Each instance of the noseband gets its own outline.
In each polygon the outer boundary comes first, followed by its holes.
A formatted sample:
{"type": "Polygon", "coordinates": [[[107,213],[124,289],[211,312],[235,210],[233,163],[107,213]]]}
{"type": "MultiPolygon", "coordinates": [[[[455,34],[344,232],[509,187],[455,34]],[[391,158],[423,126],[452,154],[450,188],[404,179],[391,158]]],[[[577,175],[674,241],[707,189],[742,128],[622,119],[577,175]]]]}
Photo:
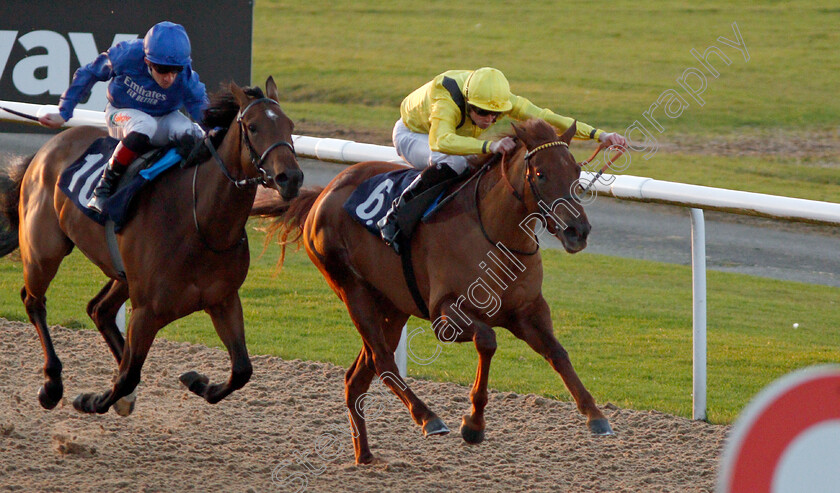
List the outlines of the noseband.
{"type": "Polygon", "coordinates": [[[264,97],[252,101],[243,109],[237,114],[236,121],[240,129],[240,133],[251,158],[251,162],[259,174],[259,176],[240,180],[235,179],[230,173],[222,159],[218,154],[211,142],[209,136],[205,138],[205,143],[215,160],[220,166],[223,173],[237,188],[241,188],[261,184],[268,187],[275,177],[269,175],[264,168],[264,163],[269,154],[274,150],[280,147],[287,147],[296,157],[296,153],[293,145],[287,141],[281,140],[272,144],[260,155],[253,146],[250,140],[248,131],[243,119],[246,113],[257,104],[263,102],[275,104],[279,106],[279,103],[273,99],[264,97]]]}

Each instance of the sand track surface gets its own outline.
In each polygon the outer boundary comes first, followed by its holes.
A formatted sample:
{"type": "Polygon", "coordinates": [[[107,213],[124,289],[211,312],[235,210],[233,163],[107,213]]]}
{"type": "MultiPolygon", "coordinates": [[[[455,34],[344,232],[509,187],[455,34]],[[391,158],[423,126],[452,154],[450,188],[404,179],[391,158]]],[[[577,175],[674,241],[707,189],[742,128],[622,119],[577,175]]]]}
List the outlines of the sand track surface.
{"type": "Polygon", "coordinates": [[[54,343],[64,366],[65,399],[51,412],[40,408],[36,394],[42,382],[43,356],[36,332],[30,324],[0,320],[0,491],[94,491],[309,492],[556,491],[694,492],[713,490],[718,460],[728,428],[659,413],[624,410],[608,404],[603,408],[617,434],[610,437],[592,437],[573,404],[531,395],[492,391],[487,408],[487,439],[477,447],[465,444],[457,431],[462,415],[469,411],[468,388],[454,384],[408,379],[408,384],[454,430],[450,435],[425,439],[402,404],[378,384],[368,410],[371,446],[380,461],[371,466],[355,466],[343,394],[344,368],[322,363],[253,355],[254,376],[248,385],[217,405],[210,405],[180,386],[177,375],[188,370],[203,372],[216,382],[228,377],[229,363],[226,351],[157,339],[145,365],[135,413],[124,419],[112,411],[104,415],[83,415],[72,409],[72,399],[80,393],[108,389],[116,365],[98,333],[53,327],[54,343]]]}

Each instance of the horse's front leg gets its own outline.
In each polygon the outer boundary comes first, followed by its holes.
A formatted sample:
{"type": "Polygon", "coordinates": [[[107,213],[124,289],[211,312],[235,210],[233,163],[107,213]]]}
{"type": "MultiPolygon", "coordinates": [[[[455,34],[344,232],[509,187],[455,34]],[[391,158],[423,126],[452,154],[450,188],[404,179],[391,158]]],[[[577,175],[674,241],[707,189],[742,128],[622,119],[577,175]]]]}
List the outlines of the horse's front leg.
{"type": "Polygon", "coordinates": [[[537,301],[522,309],[512,325],[508,328],[516,337],[524,341],[533,349],[545,358],[560,375],[575,401],[580,412],[587,417],[587,423],[591,432],[596,435],[611,435],[613,432],[607,419],[596,405],[594,399],[584,386],[575,371],[570,360],[567,352],[553,334],[553,328],[550,316],[550,308],[541,296],[537,301]]]}
{"type": "Polygon", "coordinates": [[[134,307],[128,324],[127,337],[119,367],[119,372],[111,389],[98,394],[94,393],[79,394],[73,402],[74,408],[81,412],[103,414],[115,403],[120,399],[132,393],[140,382],[142,367],[144,363],[158,330],[171,320],[160,319],[148,309],[143,307],[134,307]]]}
{"type": "Polygon", "coordinates": [[[209,378],[195,371],[186,372],[180,376],[180,380],[189,390],[205,399],[209,404],[215,404],[236,390],[240,389],[249,381],[252,374],[252,367],[246,347],[244,331],[244,318],[240,299],[237,292],[223,302],[206,309],[219,336],[229,353],[231,360],[231,375],[228,381],[222,384],[209,384],[209,378]]]}
{"type": "Polygon", "coordinates": [[[468,443],[477,444],[483,442],[485,425],[484,412],[488,399],[487,390],[491,360],[496,350],[496,335],[493,329],[483,324],[476,322],[477,326],[474,333],[473,339],[479,358],[476,378],[470,393],[470,397],[472,404],[472,413],[463,417],[460,431],[463,439],[468,443]]]}
{"type": "Polygon", "coordinates": [[[345,398],[349,413],[356,464],[367,464],[373,462],[374,458],[370,448],[367,436],[366,419],[364,413],[364,400],[373,378],[376,374],[372,359],[363,347],[356,359],[346,373],[345,378],[345,398]]]}
{"type": "MultiPolygon", "coordinates": [[[[116,323],[116,318],[121,306],[128,298],[128,287],[127,283],[112,279],[103,288],[88,304],[87,313],[96,326],[112,353],[118,365],[121,361],[125,343],[124,339],[116,323]]],[[[121,416],[128,416],[133,412],[136,400],[136,390],[114,403],[113,409],[121,416]]]]}

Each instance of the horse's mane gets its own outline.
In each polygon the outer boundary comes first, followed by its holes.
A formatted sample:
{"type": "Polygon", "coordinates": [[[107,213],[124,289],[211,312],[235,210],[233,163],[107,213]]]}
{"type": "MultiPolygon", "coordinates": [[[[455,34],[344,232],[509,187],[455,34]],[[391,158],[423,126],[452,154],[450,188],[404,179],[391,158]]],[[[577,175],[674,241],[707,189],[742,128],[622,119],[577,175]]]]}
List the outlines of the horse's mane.
{"type": "MultiPolygon", "coordinates": [[[[225,129],[229,128],[234,118],[238,113],[240,109],[237,100],[229,89],[223,86],[220,90],[209,95],[210,102],[208,107],[204,110],[203,119],[204,128],[210,129],[219,127],[225,129]]],[[[257,87],[242,87],[243,91],[249,96],[253,98],[260,98],[265,97],[261,88],[257,87]]]]}
{"type": "MultiPolygon", "coordinates": [[[[503,117],[486,130],[480,137],[485,140],[495,141],[505,137],[517,137],[511,124],[516,124],[535,140],[542,141],[552,141],[557,139],[557,135],[555,129],[549,124],[541,119],[529,119],[522,122],[517,122],[507,117],[503,117]]],[[[473,156],[469,159],[473,168],[479,168],[490,160],[494,156],[487,154],[473,156]]],[[[523,143],[519,142],[520,147],[523,143]]]]}
{"type": "Polygon", "coordinates": [[[540,119],[530,119],[521,123],[520,126],[525,132],[527,134],[532,137],[537,141],[544,141],[549,142],[557,140],[557,134],[554,128],[544,120],[540,119]]]}

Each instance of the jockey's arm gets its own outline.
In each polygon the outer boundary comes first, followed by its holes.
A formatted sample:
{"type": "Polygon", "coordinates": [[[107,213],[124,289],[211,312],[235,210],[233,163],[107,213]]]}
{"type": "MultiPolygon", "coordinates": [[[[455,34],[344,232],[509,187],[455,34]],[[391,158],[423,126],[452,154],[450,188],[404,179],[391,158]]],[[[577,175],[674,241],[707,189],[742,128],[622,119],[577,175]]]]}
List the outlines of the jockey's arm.
{"type": "Polygon", "coordinates": [[[200,80],[198,75],[194,70],[189,75],[189,80],[186,99],[184,101],[184,106],[193,120],[203,126],[203,113],[209,104],[209,99],[207,95],[205,85],[200,80]]]}
{"type": "Polygon", "coordinates": [[[59,115],[66,121],[72,118],[73,112],[78,103],[89,96],[92,88],[97,82],[109,80],[113,75],[111,63],[108,52],[100,54],[93,62],[80,68],[75,72],[73,80],[70,85],[61,97],[59,105],[59,115]]]}
{"type": "MultiPolygon", "coordinates": [[[[524,97],[511,95],[511,102],[513,106],[509,113],[510,117],[517,120],[525,120],[531,118],[538,118],[544,120],[553,126],[558,130],[558,134],[564,133],[575,121],[574,119],[557,114],[548,109],[540,108],[524,97]]],[[[596,139],[600,141],[600,137],[604,132],[589,125],[581,121],[577,121],[575,138],[582,140],[596,139]]]]}
{"type": "Polygon", "coordinates": [[[491,141],[483,140],[471,137],[458,135],[455,128],[460,120],[460,111],[453,102],[445,100],[438,100],[433,103],[430,118],[429,145],[432,151],[455,155],[489,154],[491,141]]]}

